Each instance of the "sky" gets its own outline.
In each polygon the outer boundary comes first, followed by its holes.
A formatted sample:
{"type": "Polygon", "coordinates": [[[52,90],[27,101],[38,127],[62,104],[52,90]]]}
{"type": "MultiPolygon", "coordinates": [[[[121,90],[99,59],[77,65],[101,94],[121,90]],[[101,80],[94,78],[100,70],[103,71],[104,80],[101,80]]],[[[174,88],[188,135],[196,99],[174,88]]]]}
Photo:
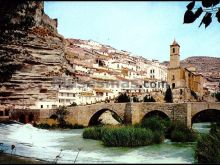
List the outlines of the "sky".
{"type": "MultiPolygon", "coordinates": [[[[44,8],[45,13],[52,18],[58,18],[58,32],[66,38],[71,38],[87,40],[93,40],[103,44],[109,45],[120,50],[125,50],[135,55],[142,56],[149,60],[156,59],[160,61],[169,61],[169,47],[172,43],[174,39],[180,44],[180,59],[182,60],[191,56],[205,56],[220,57],[220,24],[214,16],[212,19],[212,23],[205,29],[204,25],[198,28],[204,13],[192,24],[183,24],[184,14],[186,10],[186,5],[191,1],[174,2],[176,1],[147,1],[131,2],[101,1],[74,1],[45,1],[44,8]]],[[[200,2],[196,1],[196,7],[201,6],[200,2]]]]}

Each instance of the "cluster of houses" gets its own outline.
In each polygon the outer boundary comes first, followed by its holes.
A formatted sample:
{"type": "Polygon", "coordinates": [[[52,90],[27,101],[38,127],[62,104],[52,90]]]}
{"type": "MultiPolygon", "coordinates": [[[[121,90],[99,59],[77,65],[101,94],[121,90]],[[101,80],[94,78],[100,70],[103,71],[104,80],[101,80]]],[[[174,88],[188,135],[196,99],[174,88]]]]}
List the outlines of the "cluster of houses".
{"type": "Polygon", "coordinates": [[[167,74],[167,68],[159,63],[159,61],[155,60],[150,61],[138,56],[135,56],[128,52],[124,51],[119,51],[109,46],[104,46],[96,42],[89,40],[89,41],[70,39],[66,57],[72,71],[74,71],[74,81],[72,75],[62,77],[62,83],[57,83],[53,86],[57,91],[57,96],[55,100],[38,100],[32,108],[41,109],[49,109],[64,105],[67,106],[72,104],[83,105],[92,104],[100,102],[112,101],[122,93],[125,92],[132,96],[138,96],[155,91],[165,92],[166,88],[167,74]]]}
{"type": "Polygon", "coordinates": [[[154,92],[158,92],[164,94],[169,84],[174,93],[174,99],[176,102],[181,101],[183,102],[191,99],[191,92],[194,91],[202,100],[206,88],[210,86],[214,89],[213,84],[208,83],[204,83],[205,79],[201,74],[197,74],[193,68],[181,68],[180,63],[179,45],[175,40],[170,47],[170,65],[167,67],[159,63],[159,61],[155,60],[150,61],[140,56],[136,56],[126,51],[119,51],[107,45],[102,45],[92,40],[86,41],[87,40],[68,39],[69,44],[66,49],[66,58],[73,73],[62,78],[58,77],[57,79],[63,79],[54,84],[54,88],[57,92],[56,99],[52,99],[46,100],[45,98],[36,102],[35,106],[32,106],[33,109],[49,109],[61,106],[80,105],[85,105],[97,103],[114,101],[120,94],[125,92],[133,98],[134,96],[139,98],[145,95],[149,95],[154,92]]]}

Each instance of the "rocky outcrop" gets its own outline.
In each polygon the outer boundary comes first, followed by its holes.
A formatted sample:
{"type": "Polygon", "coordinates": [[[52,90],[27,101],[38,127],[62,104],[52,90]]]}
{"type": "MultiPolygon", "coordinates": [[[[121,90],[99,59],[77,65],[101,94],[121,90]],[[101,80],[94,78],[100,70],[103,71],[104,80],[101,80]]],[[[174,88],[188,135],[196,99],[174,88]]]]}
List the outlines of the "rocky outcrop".
{"type": "Polygon", "coordinates": [[[105,111],[99,118],[100,123],[103,124],[116,125],[120,124],[113,116],[111,112],[109,111],[105,111]]]}
{"type": "Polygon", "coordinates": [[[20,1],[14,2],[4,1],[0,1],[0,54],[0,104],[14,104],[23,106],[24,103],[28,104],[34,104],[35,100],[41,98],[56,98],[56,92],[53,87],[52,82],[54,76],[60,76],[65,73],[66,68],[65,66],[64,51],[65,41],[63,37],[57,33],[57,20],[50,19],[44,12],[44,3],[39,1],[20,1]]]}

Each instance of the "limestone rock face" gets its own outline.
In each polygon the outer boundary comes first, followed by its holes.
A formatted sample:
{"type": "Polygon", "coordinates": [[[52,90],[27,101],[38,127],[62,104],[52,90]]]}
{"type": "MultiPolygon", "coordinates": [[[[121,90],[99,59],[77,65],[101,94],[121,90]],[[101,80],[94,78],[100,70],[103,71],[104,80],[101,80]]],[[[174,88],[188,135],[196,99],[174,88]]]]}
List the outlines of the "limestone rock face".
{"type": "Polygon", "coordinates": [[[0,1],[0,54],[0,104],[15,104],[23,106],[24,102],[27,105],[33,105],[37,98],[56,98],[56,92],[53,87],[52,82],[54,76],[60,76],[66,71],[65,66],[66,62],[64,56],[65,39],[57,33],[57,21],[49,18],[44,12],[44,3],[40,1],[20,1],[14,2],[4,1],[0,1]]]}
{"type": "Polygon", "coordinates": [[[103,124],[116,125],[121,124],[111,115],[113,114],[109,111],[105,111],[99,118],[101,124],[103,124]]]}

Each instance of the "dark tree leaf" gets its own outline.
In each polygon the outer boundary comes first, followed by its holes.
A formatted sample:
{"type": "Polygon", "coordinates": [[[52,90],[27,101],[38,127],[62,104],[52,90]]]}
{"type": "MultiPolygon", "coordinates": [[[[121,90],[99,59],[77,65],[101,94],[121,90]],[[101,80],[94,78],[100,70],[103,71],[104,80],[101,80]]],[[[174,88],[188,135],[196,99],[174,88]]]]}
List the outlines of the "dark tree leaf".
{"type": "Polygon", "coordinates": [[[212,6],[213,2],[212,0],[202,0],[202,6],[207,8],[212,6]]]}
{"type": "Polygon", "coordinates": [[[202,7],[200,7],[200,9],[199,7],[195,13],[195,18],[197,18],[201,15],[203,11],[202,7]]]}
{"type": "Polygon", "coordinates": [[[220,8],[216,14],[217,19],[220,24],[220,8]]]}
{"type": "Polygon", "coordinates": [[[195,21],[195,15],[192,11],[188,10],[187,10],[184,15],[184,23],[191,23],[195,21]]]}
{"type": "Polygon", "coordinates": [[[215,6],[220,3],[220,0],[212,0],[212,5],[215,6]]]}
{"type": "Polygon", "coordinates": [[[186,6],[188,10],[192,10],[195,4],[195,1],[190,2],[187,6],[186,6]]]}
{"type": "Polygon", "coordinates": [[[211,18],[212,13],[208,13],[208,11],[203,18],[199,26],[199,28],[202,24],[203,22],[205,24],[205,28],[207,28],[212,21],[212,16],[211,18]]]}

